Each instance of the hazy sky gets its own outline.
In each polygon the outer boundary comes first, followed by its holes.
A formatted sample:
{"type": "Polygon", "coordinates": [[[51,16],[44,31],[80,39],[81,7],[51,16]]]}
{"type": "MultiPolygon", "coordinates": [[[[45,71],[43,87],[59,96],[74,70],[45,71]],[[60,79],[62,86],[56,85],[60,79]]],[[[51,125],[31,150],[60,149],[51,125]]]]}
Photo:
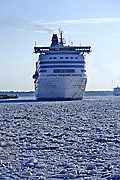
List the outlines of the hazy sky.
{"type": "Polygon", "coordinates": [[[34,85],[33,81],[32,76],[35,70],[35,62],[37,61],[38,55],[33,53],[33,48],[36,40],[38,46],[50,45],[51,37],[53,32],[58,33],[58,28],[61,27],[64,32],[64,37],[68,46],[72,42],[74,42],[74,45],[90,45],[92,48],[92,53],[86,55],[86,66],[88,79],[87,86],[86,90],[112,90],[115,85],[120,85],[120,0],[50,0],[0,0],[0,90],[15,90],[13,91],[21,90],[19,91],[25,90],[27,91],[34,90],[34,85]]]}

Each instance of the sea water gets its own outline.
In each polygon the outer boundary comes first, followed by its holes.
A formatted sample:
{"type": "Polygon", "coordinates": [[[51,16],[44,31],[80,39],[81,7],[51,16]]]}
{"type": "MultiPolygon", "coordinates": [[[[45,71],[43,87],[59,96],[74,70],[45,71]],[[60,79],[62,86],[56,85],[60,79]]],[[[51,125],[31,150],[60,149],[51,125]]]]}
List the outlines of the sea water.
{"type": "Polygon", "coordinates": [[[14,102],[0,103],[0,180],[40,180],[63,180],[67,179],[86,180],[103,180],[108,179],[113,180],[120,179],[120,97],[86,97],[82,101],[42,102],[14,102]]]}

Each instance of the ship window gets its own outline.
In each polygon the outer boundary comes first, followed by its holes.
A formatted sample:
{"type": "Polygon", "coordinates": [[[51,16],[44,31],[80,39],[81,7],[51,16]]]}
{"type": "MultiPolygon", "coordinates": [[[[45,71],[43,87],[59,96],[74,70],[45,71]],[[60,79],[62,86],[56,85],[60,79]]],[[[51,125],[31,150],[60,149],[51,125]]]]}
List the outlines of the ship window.
{"type": "Polygon", "coordinates": [[[48,71],[46,70],[40,70],[41,73],[46,73],[48,71]]]}
{"type": "Polygon", "coordinates": [[[75,59],[78,59],[78,57],[75,57],[75,59]]]}
{"type": "Polygon", "coordinates": [[[65,59],[69,59],[69,57],[65,57],[65,59]]]}
{"type": "Polygon", "coordinates": [[[53,57],[53,59],[58,59],[55,57],[53,57]]]}
{"type": "Polygon", "coordinates": [[[72,59],[73,59],[73,57],[69,57],[72,59]]]}
{"type": "Polygon", "coordinates": [[[71,76],[71,74],[58,74],[58,76],[71,76]]]}
{"type": "Polygon", "coordinates": [[[81,72],[86,72],[86,70],[82,69],[81,68],[81,72]]]}
{"type": "Polygon", "coordinates": [[[46,76],[57,76],[57,74],[49,74],[46,76]]]}
{"type": "Polygon", "coordinates": [[[63,57],[60,57],[60,59],[63,59],[63,57]]]}
{"type": "Polygon", "coordinates": [[[54,68],[53,73],[75,73],[75,69],[55,69],[54,68]]]}
{"type": "Polygon", "coordinates": [[[52,57],[49,57],[49,59],[52,59],[52,57]]]}

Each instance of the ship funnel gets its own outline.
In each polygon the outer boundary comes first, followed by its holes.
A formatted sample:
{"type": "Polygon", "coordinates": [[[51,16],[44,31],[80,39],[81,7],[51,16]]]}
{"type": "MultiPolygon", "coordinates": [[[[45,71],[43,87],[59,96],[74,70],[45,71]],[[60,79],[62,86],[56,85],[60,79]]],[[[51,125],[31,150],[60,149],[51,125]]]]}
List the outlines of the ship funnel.
{"type": "Polygon", "coordinates": [[[58,45],[58,39],[57,34],[53,34],[52,39],[52,41],[51,46],[55,46],[58,45]]]}

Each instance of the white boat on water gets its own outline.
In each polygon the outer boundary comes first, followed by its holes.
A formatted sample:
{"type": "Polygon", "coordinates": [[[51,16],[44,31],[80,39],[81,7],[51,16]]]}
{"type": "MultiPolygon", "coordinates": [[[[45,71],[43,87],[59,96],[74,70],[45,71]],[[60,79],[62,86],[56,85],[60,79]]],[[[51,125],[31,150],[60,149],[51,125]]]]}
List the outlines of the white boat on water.
{"type": "Polygon", "coordinates": [[[113,91],[113,95],[118,96],[120,96],[120,87],[118,86],[116,87],[115,87],[113,91]]]}
{"type": "Polygon", "coordinates": [[[91,51],[91,47],[89,46],[65,46],[64,44],[63,33],[64,32],[60,31],[60,37],[59,41],[58,38],[57,34],[53,34],[52,39],[51,45],[46,47],[34,47],[34,53],[39,54],[39,57],[37,62],[36,63],[36,67],[35,74],[33,75],[35,87],[36,99],[39,100],[77,100],[82,99],[85,91],[87,79],[86,72],[85,62],[85,58],[84,54],[86,53],[90,53],[91,51]]]}

